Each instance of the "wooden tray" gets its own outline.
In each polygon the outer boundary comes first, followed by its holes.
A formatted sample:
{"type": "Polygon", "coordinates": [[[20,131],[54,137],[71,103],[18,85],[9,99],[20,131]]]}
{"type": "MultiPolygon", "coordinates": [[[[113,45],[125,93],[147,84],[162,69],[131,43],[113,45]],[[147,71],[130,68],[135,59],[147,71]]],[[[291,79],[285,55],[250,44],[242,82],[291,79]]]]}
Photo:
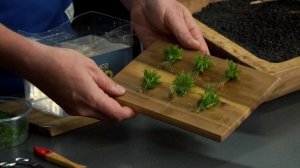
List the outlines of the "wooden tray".
{"type": "Polygon", "coordinates": [[[230,133],[244,121],[250,114],[275,87],[280,79],[264,73],[241,65],[239,66],[240,76],[240,80],[230,81],[218,90],[221,102],[218,106],[202,112],[195,112],[195,106],[208,83],[216,87],[223,77],[224,73],[227,69],[227,61],[216,57],[210,56],[215,65],[208,70],[202,75],[200,75],[197,84],[187,96],[183,97],[177,97],[171,101],[168,96],[169,92],[169,88],[175,78],[175,75],[183,71],[188,72],[193,70],[196,51],[185,50],[184,60],[177,63],[173,66],[174,72],[172,73],[160,68],[163,61],[163,49],[171,45],[170,43],[162,42],[157,42],[150,47],[140,55],[114,77],[114,80],[127,88],[127,93],[123,96],[116,98],[120,103],[132,107],[135,111],[172,124],[194,132],[209,138],[219,141],[226,139],[230,133]],[[139,92],[143,77],[143,72],[145,68],[154,69],[162,76],[162,84],[153,90],[151,90],[143,93],[139,92]]]}
{"type": "MultiPolygon", "coordinates": [[[[300,56],[283,62],[277,63],[273,63],[259,58],[248,51],[234,42],[225,37],[219,33],[210,28],[203,23],[197,20],[199,26],[202,31],[205,38],[209,45],[210,51],[211,49],[211,54],[219,56],[233,57],[237,59],[243,63],[253,68],[258,70],[269,74],[273,76],[281,78],[281,82],[274,91],[274,92],[267,97],[266,100],[270,100],[292,92],[300,89],[300,56]]],[[[193,13],[199,12],[202,8],[206,6],[210,3],[216,2],[221,0],[177,0],[184,5],[193,13]]]]}

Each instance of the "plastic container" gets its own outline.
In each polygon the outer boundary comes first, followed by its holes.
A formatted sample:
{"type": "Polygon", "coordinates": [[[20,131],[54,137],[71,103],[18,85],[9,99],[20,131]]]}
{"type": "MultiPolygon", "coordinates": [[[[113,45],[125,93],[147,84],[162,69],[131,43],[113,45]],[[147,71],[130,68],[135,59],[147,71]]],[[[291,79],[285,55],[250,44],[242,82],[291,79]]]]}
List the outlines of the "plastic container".
{"type": "Polygon", "coordinates": [[[22,143],[27,139],[28,135],[28,120],[27,118],[30,113],[32,109],[31,103],[28,101],[24,99],[17,98],[11,97],[0,97],[0,149],[2,148],[6,148],[13,147],[22,143]]]}
{"type": "MultiPolygon", "coordinates": [[[[45,44],[54,46],[74,49],[95,61],[98,66],[109,76],[112,77],[128,64],[132,59],[132,44],[133,42],[131,25],[129,21],[121,19],[100,13],[94,12],[87,12],[76,17],[72,20],[63,24],[55,29],[39,34],[32,34],[24,32],[19,32],[25,36],[45,44]]],[[[60,107],[37,88],[29,82],[25,82],[25,97],[32,102],[34,108],[40,109],[41,111],[62,117],[68,115],[60,107]]]]}

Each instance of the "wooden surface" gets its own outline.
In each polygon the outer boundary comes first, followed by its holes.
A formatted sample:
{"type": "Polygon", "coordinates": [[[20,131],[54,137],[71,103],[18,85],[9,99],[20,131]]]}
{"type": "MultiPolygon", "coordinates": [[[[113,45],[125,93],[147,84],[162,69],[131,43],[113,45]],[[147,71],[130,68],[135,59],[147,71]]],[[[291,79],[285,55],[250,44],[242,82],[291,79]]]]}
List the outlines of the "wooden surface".
{"type": "MultiPolygon", "coordinates": [[[[31,112],[28,117],[28,120],[31,125],[31,128],[35,129],[40,132],[50,136],[54,136],[58,135],[86,126],[99,122],[99,120],[94,119],[86,117],[78,116],[74,116],[58,117],[41,111],[37,109],[33,108],[31,112]]],[[[20,104],[11,102],[7,102],[9,103],[2,103],[0,107],[0,110],[5,111],[10,111],[8,112],[17,111],[21,109],[20,104]]]]}
{"type": "Polygon", "coordinates": [[[62,167],[67,168],[85,168],[88,166],[82,165],[81,165],[70,160],[54,152],[50,152],[52,153],[46,155],[45,158],[45,159],[62,167]]]}
{"type": "MultiPolygon", "coordinates": [[[[248,51],[234,42],[215,31],[207,26],[201,22],[197,21],[199,26],[202,31],[205,38],[213,55],[222,55],[228,57],[232,57],[253,68],[258,70],[272,75],[276,77],[280,77],[282,81],[278,85],[274,92],[267,97],[266,100],[270,100],[281,96],[295,91],[300,89],[300,56],[290,60],[278,63],[272,63],[265,60],[259,58],[248,51]]],[[[200,11],[204,7],[210,3],[215,2],[219,0],[177,0],[184,5],[193,13],[200,11]]]]}
{"type": "Polygon", "coordinates": [[[98,120],[90,118],[78,116],[73,116],[59,117],[42,112],[36,109],[33,109],[31,114],[29,115],[28,119],[32,126],[40,132],[44,133],[50,136],[54,136],[58,135],[89,125],[99,122],[98,120]]]}
{"type": "Polygon", "coordinates": [[[215,65],[198,78],[197,84],[187,96],[183,97],[178,97],[172,100],[168,96],[169,92],[169,88],[175,78],[175,75],[183,71],[188,72],[192,71],[195,58],[196,51],[189,51],[185,50],[184,60],[177,63],[173,66],[174,72],[171,73],[160,68],[163,61],[163,49],[171,44],[163,42],[157,42],[145,51],[114,77],[114,80],[127,88],[127,92],[124,96],[116,98],[120,103],[130,106],[137,112],[142,113],[155,118],[197,133],[212,139],[219,141],[226,139],[230,133],[244,121],[250,114],[275,87],[279,79],[269,75],[247,67],[239,65],[240,80],[228,82],[218,90],[221,102],[218,106],[202,112],[195,112],[194,108],[205,88],[209,84],[216,87],[223,78],[224,73],[227,69],[227,61],[212,56],[211,58],[215,65]],[[139,92],[143,77],[143,72],[145,68],[154,69],[162,76],[162,84],[153,90],[147,91],[143,93],[139,92]]]}

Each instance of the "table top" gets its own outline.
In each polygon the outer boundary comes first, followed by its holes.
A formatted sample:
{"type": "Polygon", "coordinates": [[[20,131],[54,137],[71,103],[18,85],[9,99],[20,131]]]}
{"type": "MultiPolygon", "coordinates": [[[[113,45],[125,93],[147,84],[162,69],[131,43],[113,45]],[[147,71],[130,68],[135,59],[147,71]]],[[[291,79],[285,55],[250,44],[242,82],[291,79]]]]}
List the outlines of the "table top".
{"type": "Polygon", "coordinates": [[[0,161],[4,161],[10,158],[23,156],[30,157],[35,161],[47,167],[51,167],[56,168],[57,166],[44,161],[34,154],[32,150],[33,146],[42,146],[52,150],[78,163],[86,165],[92,168],[104,167],[107,168],[125,168],[156,167],[154,168],[167,167],[177,168],[184,167],[197,167],[248,168],[252,167],[277,168],[291,168],[300,167],[300,92],[296,92],[265,103],[258,107],[248,119],[232,134],[222,143],[211,140],[198,135],[145,116],[140,115],[133,119],[116,123],[99,123],[92,125],[61,135],[54,137],[48,137],[31,130],[28,140],[24,143],[15,148],[0,150],[0,161]]]}

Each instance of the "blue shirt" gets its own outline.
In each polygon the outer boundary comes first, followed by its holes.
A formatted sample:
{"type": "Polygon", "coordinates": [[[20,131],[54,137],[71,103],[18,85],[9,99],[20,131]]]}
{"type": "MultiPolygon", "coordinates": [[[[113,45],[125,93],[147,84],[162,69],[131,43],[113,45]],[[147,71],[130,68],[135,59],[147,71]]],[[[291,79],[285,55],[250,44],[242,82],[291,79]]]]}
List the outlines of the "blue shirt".
{"type": "MultiPolygon", "coordinates": [[[[72,0],[0,0],[0,21],[2,24],[15,31],[24,31],[30,33],[38,33],[50,30],[60,25],[65,22],[69,20],[68,12],[67,8],[72,4],[72,0]]],[[[10,95],[22,92],[24,92],[24,88],[23,79],[9,72],[0,69],[0,95],[10,95]]]]}

